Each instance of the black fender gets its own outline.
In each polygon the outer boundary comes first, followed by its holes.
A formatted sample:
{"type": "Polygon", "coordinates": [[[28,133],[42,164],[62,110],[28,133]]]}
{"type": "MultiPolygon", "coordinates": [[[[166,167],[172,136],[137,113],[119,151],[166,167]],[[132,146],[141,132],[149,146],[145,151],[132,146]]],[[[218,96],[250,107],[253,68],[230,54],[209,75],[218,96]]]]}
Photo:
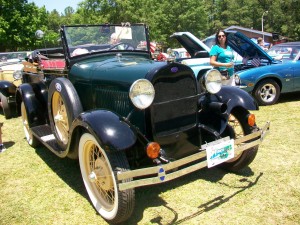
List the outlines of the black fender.
{"type": "MultiPolygon", "coordinates": [[[[40,110],[45,110],[43,109],[47,108],[48,90],[46,86],[43,82],[39,82],[37,83],[30,83],[30,87],[31,86],[34,93],[35,93],[35,97],[36,97],[40,104],[41,108],[40,110]]],[[[16,94],[16,103],[18,115],[20,115],[21,110],[20,108],[22,100],[23,102],[23,98],[21,95],[21,91],[17,89],[16,94]]],[[[46,114],[45,117],[48,118],[47,111],[42,112],[46,114]]]]}
{"type": "Polygon", "coordinates": [[[231,86],[222,86],[221,90],[217,93],[215,95],[207,94],[199,99],[199,104],[201,109],[199,115],[199,119],[201,127],[212,132],[216,132],[220,134],[224,131],[227,125],[229,116],[234,109],[237,108],[246,112],[250,110],[258,110],[259,106],[255,100],[250,94],[243,90],[237,87],[231,86]]]}
{"type": "MultiPolygon", "coordinates": [[[[109,151],[122,151],[134,146],[137,140],[137,134],[134,128],[129,124],[125,120],[125,119],[114,113],[110,111],[106,110],[94,110],[92,111],[84,112],[77,117],[72,124],[71,130],[72,134],[72,141],[71,145],[74,144],[74,137],[79,129],[80,127],[86,130],[94,136],[103,148],[104,150],[109,151]]],[[[69,147],[69,155],[74,155],[76,148],[69,147]]],[[[76,137],[79,138],[79,136],[76,137]]]]}
{"type": "Polygon", "coordinates": [[[236,107],[240,107],[244,108],[248,110],[259,110],[259,106],[255,100],[250,94],[243,90],[238,87],[232,86],[227,86],[223,85],[221,89],[216,95],[217,97],[222,99],[222,103],[223,102],[227,104],[227,109],[230,115],[231,110],[236,107]]]}
{"type": "Polygon", "coordinates": [[[26,110],[28,118],[29,127],[45,124],[46,122],[44,111],[40,102],[37,98],[33,88],[30,84],[26,83],[24,83],[19,86],[17,91],[19,96],[20,96],[25,105],[26,110]]]}
{"type": "Polygon", "coordinates": [[[0,90],[3,95],[7,97],[12,96],[14,96],[16,92],[17,88],[14,84],[8,81],[3,80],[1,81],[0,82],[0,90]]]}

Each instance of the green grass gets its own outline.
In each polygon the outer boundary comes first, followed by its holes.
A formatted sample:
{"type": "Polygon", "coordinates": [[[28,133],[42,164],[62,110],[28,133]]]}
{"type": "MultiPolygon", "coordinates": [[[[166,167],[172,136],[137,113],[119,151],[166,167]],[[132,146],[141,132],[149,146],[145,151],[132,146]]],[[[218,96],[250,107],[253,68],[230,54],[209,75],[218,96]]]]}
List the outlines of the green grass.
{"type": "MultiPolygon", "coordinates": [[[[300,223],[300,128],[300,100],[298,92],[297,94],[283,96],[278,104],[272,106],[260,107],[260,111],[255,112],[258,126],[263,126],[266,121],[271,121],[271,130],[261,146],[253,163],[238,174],[226,173],[216,168],[204,169],[165,184],[139,188],[136,189],[136,206],[132,217],[126,224],[236,224],[282,224],[287,225],[300,223]]],[[[3,139],[8,151],[0,154],[0,224],[6,225],[13,224],[107,224],[95,211],[89,201],[81,179],[80,170],[77,161],[59,158],[45,148],[41,147],[35,149],[30,147],[25,140],[20,117],[5,121],[3,129],[3,139]]],[[[4,121],[4,117],[0,114],[0,120],[4,121]]]]}

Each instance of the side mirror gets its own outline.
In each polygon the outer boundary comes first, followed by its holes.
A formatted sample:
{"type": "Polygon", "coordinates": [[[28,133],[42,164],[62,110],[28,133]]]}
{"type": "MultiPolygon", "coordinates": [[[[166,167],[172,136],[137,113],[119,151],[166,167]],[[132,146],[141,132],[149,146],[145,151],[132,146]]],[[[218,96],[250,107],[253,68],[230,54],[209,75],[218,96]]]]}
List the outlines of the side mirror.
{"type": "Polygon", "coordinates": [[[44,36],[44,32],[40,30],[37,30],[35,33],[35,37],[38,39],[42,39],[44,36]]]}

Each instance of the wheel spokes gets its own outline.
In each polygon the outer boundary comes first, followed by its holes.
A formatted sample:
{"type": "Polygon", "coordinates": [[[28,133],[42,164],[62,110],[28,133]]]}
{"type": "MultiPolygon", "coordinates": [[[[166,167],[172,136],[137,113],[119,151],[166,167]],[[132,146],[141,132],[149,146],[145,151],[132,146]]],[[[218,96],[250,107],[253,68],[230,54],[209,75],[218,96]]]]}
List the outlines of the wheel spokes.
{"type": "Polygon", "coordinates": [[[32,133],[31,133],[28,121],[26,109],[24,103],[22,103],[21,106],[21,114],[23,126],[24,131],[26,138],[28,142],[32,139],[32,133]]]}
{"type": "Polygon", "coordinates": [[[68,117],[66,107],[63,100],[58,92],[55,92],[53,95],[52,105],[53,113],[53,117],[56,129],[59,137],[61,141],[65,144],[67,144],[68,141],[69,127],[68,117]]]}
{"type": "Polygon", "coordinates": [[[89,155],[87,165],[89,166],[88,171],[89,181],[90,179],[91,184],[95,190],[96,193],[98,193],[99,200],[109,209],[113,208],[114,202],[115,202],[115,198],[113,180],[111,175],[111,171],[106,159],[99,149],[95,144],[88,145],[89,147],[89,155]]]}
{"type": "Polygon", "coordinates": [[[230,115],[228,124],[232,127],[235,133],[235,138],[243,137],[244,135],[244,133],[240,123],[236,118],[236,117],[231,114],[230,115]]]}

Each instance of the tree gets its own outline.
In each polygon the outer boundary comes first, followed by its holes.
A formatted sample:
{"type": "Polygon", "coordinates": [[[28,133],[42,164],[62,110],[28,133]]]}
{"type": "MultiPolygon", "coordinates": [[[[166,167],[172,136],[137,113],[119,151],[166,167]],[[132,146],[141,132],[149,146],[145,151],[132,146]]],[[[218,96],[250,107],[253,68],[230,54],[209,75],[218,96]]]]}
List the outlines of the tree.
{"type": "Polygon", "coordinates": [[[300,18],[298,15],[298,11],[299,0],[199,0],[182,0],[164,1],[160,2],[156,0],[84,0],[79,4],[76,13],[72,7],[67,7],[61,15],[55,10],[50,13],[46,11],[45,7],[38,8],[34,3],[28,3],[27,0],[0,0],[0,51],[11,50],[26,50],[38,47],[42,47],[42,41],[35,41],[34,34],[37,29],[42,29],[45,33],[44,45],[49,46],[55,46],[59,37],[59,27],[63,24],[97,24],[110,23],[112,24],[124,22],[139,23],[146,23],[150,28],[150,37],[152,41],[156,41],[162,43],[167,47],[176,47],[174,42],[170,42],[169,36],[174,32],[183,31],[188,31],[200,38],[204,38],[214,33],[219,29],[224,29],[232,25],[236,25],[257,30],[261,30],[261,18],[264,11],[270,12],[264,16],[264,31],[269,32],[278,32],[282,35],[290,38],[290,40],[299,40],[300,36],[300,18]]]}
{"type": "Polygon", "coordinates": [[[43,22],[46,17],[46,13],[45,8],[39,8],[33,3],[28,4],[26,0],[1,0],[0,13],[0,51],[8,51],[28,50],[34,48],[35,44],[34,34],[37,29],[45,29],[48,25],[44,22],[43,22]]]}

